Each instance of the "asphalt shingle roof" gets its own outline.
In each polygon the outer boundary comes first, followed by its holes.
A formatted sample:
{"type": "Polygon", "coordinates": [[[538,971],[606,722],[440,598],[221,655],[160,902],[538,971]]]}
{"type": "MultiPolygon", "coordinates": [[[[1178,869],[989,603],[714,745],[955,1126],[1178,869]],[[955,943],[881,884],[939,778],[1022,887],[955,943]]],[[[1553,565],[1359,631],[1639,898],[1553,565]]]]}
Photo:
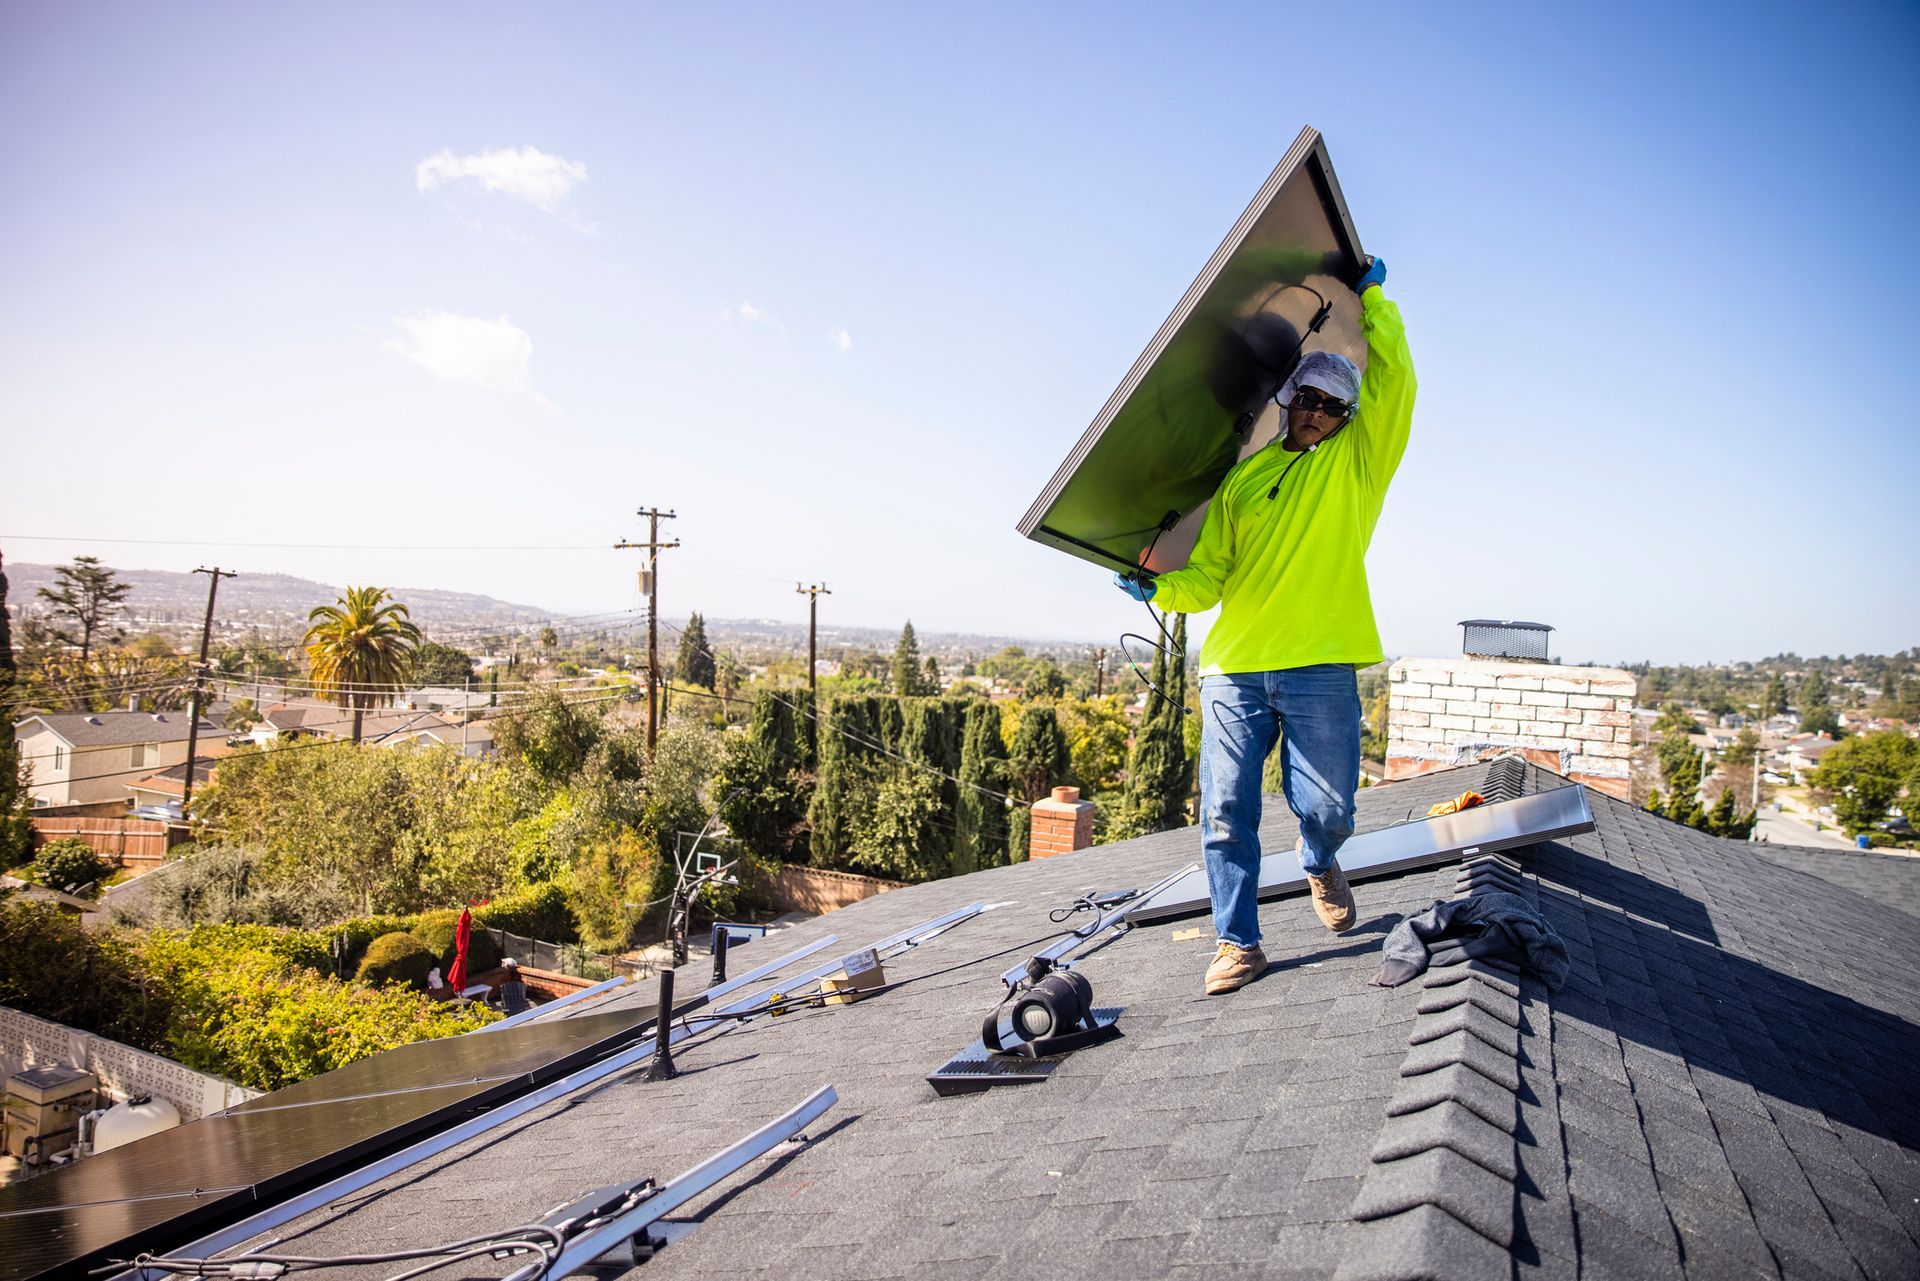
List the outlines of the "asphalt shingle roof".
{"type": "MultiPolygon", "coordinates": [[[[38,714],[16,722],[16,733],[30,733],[32,721],[42,722],[76,747],[116,746],[143,743],[184,741],[189,737],[190,721],[185,712],[123,712],[38,714]]],[[[219,733],[216,725],[202,717],[198,733],[212,735],[219,733]]]]}
{"type": "MultiPolygon", "coordinates": [[[[1198,855],[1192,829],[886,893],[737,952],[738,968],[832,931],[849,950],[975,899],[1003,904],[894,962],[888,978],[931,977],[856,1005],[755,1021],[675,1049],[681,1077],[649,1085],[635,1072],[558,1103],[281,1231],[290,1249],[324,1254],[398,1247],[522,1222],[615,1177],[674,1175],[831,1082],[842,1096],[802,1149],[762,1162],[684,1209],[647,1275],[791,1278],[1338,1277],[1345,1281],[1464,1276],[1911,1277],[1920,1272],[1919,928],[1902,910],[1593,793],[1596,831],[1482,860],[1357,883],[1358,928],[1329,936],[1298,897],[1260,909],[1272,971],[1238,994],[1206,999],[1199,989],[1213,937],[1190,920],[1140,928],[1085,960],[1099,1004],[1124,1006],[1123,1039],[1072,1054],[1047,1083],[941,1099],[923,1077],[971,1040],[1000,993],[996,975],[1050,929],[1045,914],[1085,889],[1147,884],[1198,855]],[[1398,989],[1368,987],[1384,934],[1405,915],[1480,885],[1516,889],[1553,923],[1571,951],[1572,977],[1558,993],[1496,964],[1438,968],[1398,989]]],[[[1476,765],[1359,793],[1360,829],[1382,826],[1487,779],[1476,765]]],[[[1261,829],[1269,850],[1292,845],[1293,818],[1274,800],[1261,829]]],[[[1564,785],[1555,775],[1527,768],[1527,790],[1564,785]]]]}
{"type": "Polygon", "coordinates": [[[1920,855],[1856,851],[1816,847],[1779,846],[1768,844],[1754,847],[1754,852],[1766,861],[1812,875],[1920,917],[1920,855]]]}

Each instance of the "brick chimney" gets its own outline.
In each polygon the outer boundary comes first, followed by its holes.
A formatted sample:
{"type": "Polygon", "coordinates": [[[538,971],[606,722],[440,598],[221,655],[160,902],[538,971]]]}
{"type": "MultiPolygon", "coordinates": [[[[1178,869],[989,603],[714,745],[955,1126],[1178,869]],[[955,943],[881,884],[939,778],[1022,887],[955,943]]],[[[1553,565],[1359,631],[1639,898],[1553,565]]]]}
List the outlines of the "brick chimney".
{"type": "Polygon", "coordinates": [[[1637,685],[1635,676],[1623,670],[1465,655],[1453,658],[1407,658],[1396,661],[1389,670],[1389,718],[1386,778],[1392,781],[1516,751],[1529,761],[1621,799],[1628,799],[1632,708],[1637,685]]]}
{"type": "Polygon", "coordinates": [[[1094,804],[1080,800],[1079,788],[1062,786],[1053,788],[1051,795],[1033,803],[1030,808],[1031,820],[1028,857],[1036,860],[1091,847],[1093,840],[1094,804]]]}

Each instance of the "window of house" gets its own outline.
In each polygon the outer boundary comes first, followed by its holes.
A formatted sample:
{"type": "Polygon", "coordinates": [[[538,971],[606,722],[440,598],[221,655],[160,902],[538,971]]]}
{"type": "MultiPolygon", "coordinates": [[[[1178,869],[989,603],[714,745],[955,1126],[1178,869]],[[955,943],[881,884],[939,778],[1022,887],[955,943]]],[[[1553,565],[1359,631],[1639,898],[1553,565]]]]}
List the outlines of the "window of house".
{"type": "Polygon", "coordinates": [[[53,770],[57,772],[66,770],[66,748],[62,745],[55,745],[52,753],[53,770]]]}
{"type": "Polygon", "coordinates": [[[159,758],[159,746],[156,742],[152,744],[136,744],[131,749],[131,766],[135,768],[143,768],[157,763],[159,758]]]}

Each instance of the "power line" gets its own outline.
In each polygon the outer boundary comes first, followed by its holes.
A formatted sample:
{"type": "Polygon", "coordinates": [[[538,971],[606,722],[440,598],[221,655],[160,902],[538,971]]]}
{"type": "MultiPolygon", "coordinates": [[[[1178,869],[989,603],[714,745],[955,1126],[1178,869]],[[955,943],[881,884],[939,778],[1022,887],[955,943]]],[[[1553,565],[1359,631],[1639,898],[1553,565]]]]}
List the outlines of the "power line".
{"type": "Polygon", "coordinates": [[[122,545],[176,546],[217,549],[397,551],[402,552],[512,552],[591,551],[603,549],[603,544],[567,545],[386,545],[327,543],[241,542],[210,540],[119,538],[106,538],[71,535],[38,535],[0,534],[0,541],[75,542],[122,545]]]}

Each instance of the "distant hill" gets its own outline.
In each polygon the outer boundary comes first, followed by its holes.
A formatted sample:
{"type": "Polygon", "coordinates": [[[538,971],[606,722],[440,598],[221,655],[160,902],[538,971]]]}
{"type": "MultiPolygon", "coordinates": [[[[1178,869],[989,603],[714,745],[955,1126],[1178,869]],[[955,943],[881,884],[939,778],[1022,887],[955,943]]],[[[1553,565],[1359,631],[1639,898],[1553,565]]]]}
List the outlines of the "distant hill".
{"type": "MultiPolygon", "coordinates": [[[[341,594],[341,587],[282,574],[247,574],[220,582],[217,613],[223,630],[257,627],[266,632],[305,623],[309,610],[318,605],[333,603],[341,594]]],[[[488,628],[517,628],[552,617],[553,612],[480,595],[427,588],[395,587],[392,595],[409,606],[412,618],[430,634],[437,628],[470,632],[488,628]]],[[[133,628],[197,628],[205,612],[207,577],[190,573],[116,568],[117,575],[135,588],[127,601],[133,628]]],[[[56,566],[8,561],[9,599],[15,610],[35,607],[38,587],[53,585],[56,566]]]]}

